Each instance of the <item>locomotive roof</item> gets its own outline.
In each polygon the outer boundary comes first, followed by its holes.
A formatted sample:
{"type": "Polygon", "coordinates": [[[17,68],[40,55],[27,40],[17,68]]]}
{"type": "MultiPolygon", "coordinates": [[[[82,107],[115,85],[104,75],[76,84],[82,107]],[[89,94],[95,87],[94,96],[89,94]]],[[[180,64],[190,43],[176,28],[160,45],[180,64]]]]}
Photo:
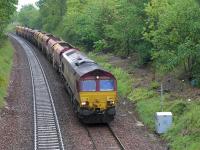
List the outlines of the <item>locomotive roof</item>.
{"type": "Polygon", "coordinates": [[[113,75],[103,69],[95,62],[87,57],[86,55],[79,51],[75,49],[72,49],[67,51],[62,54],[65,59],[69,62],[75,71],[78,76],[81,77],[91,72],[96,71],[105,72],[111,75],[113,75]]]}

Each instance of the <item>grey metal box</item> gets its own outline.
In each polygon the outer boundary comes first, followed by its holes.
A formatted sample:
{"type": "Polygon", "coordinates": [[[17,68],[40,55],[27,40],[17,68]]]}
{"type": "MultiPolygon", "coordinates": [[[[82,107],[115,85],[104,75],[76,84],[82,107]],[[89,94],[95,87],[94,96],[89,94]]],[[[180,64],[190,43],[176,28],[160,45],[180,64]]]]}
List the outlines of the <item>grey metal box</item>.
{"type": "Polygon", "coordinates": [[[156,112],[155,119],[156,128],[156,132],[160,134],[160,133],[164,133],[171,127],[172,123],[172,113],[170,112],[156,112]]]}

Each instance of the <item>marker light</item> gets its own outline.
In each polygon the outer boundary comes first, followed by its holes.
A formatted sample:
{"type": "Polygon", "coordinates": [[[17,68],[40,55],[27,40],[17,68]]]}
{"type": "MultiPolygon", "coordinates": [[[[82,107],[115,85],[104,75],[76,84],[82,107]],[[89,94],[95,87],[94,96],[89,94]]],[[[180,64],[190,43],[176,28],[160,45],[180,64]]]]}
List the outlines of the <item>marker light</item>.
{"type": "Polygon", "coordinates": [[[96,79],[99,79],[99,76],[96,76],[96,79]]]}
{"type": "Polygon", "coordinates": [[[113,101],[107,101],[108,105],[114,105],[116,103],[113,101]]]}

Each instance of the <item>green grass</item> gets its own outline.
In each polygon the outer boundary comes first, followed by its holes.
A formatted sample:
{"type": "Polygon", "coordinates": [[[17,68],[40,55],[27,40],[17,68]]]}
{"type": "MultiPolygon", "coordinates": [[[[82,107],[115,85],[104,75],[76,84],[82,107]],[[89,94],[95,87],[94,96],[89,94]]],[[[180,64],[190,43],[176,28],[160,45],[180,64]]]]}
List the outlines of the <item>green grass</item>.
{"type": "MultiPolygon", "coordinates": [[[[173,116],[173,124],[170,130],[166,133],[161,136],[168,141],[170,146],[172,150],[198,150],[200,147],[200,142],[199,144],[200,138],[200,102],[188,102],[185,100],[180,99],[176,100],[170,100],[168,99],[168,95],[165,95],[164,103],[163,105],[164,111],[168,111],[172,112],[173,116]]],[[[154,92],[150,89],[136,88],[138,89],[133,90],[132,100],[136,101],[136,109],[138,113],[140,118],[144,123],[146,125],[151,129],[149,130],[155,131],[155,119],[154,117],[156,112],[161,111],[160,102],[160,95],[154,92]]]]}
{"type": "Polygon", "coordinates": [[[135,88],[135,90],[134,88],[128,96],[129,100],[136,102],[142,100],[146,100],[144,99],[148,100],[158,95],[152,90],[150,90],[146,88],[135,88]]]}
{"type": "Polygon", "coordinates": [[[10,42],[9,41],[5,41],[3,45],[0,49],[0,108],[2,108],[5,102],[4,97],[6,96],[7,92],[7,88],[9,83],[9,79],[12,65],[13,55],[13,49],[10,42]]]}
{"type": "MultiPolygon", "coordinates": [[[[164,111],[168,111],[172,112],[173,116],[173,124],[170,130],[166,133],[161,136],[168,141],[170,146],[172,150],[199,150],[200,146],[200,142],[199,144],[200,138],[200,102],[188,102],[185,100],[177,99],[179,100],[170,100],[168,99],[168,95],[165,95],[164,103],[163,105],[164,111]]],[[[156,93],[149,89],[140,88],[136,88],[138,89],[133,90],[131,100],[135,101],[136,103],[136,109],[138,113],[140,118],[144,123],[146,125],[151,129],[149,130],[155,131],[155,119],[154,117],[156,112],[161,111],[160,102],[160,96],[156,93]]]]}
{"type": "Polygon", "coordinates": [[[184,102],[178,101],[171,107],[171,111],[174,112],[174,124],[173,126],[168,133],[164,135],[165,138],[169,140],[171,145],[173,149],[182,150],[184,149],[189,150],[198,150],[200,147],[200,103],[198,102],[184,102]]]}
{"type": "MultiPolygon", "coordinates": [[[[172,150],[199,150],[200,148],[200,102],[196,101],[188,102],[187,100],[177,99],[173,100],[169,98],[169,94],[164,94],[164,100],[163,107],[164,111],[171,111],[173,114],[173,124],[170,130],[166,133],[161,136],[163,138],[167,140],[172,150]]],[[[150,130],[155,131],[155,119],[154,117],[156,112],[161,111],[160,102],[160,95],[156,91],[160,86],[159,82],[153,81],[148,88],[140,87],[132,89],[132,85],[134,81],[126,71],[120,68],[116,68],[108,63],[108,56],[98,56],[93,53],[89,53],[89,57],[93,59],[99,63],[103,68],[107,69],[113,73],[116,77],[118,82],[118,87],[119,95],[124,97],[128,97],[128,99],[136,103],[136,109],[138,113],[140,118],[144,123],[144,124],[148,126],[150,130]]]]}
{"type": "Polygon", "coordinates": [[[138,113],[140,118],[141,118],[145,125],[146,125],[152,130],[154,130],[155,126],[154,118],[155,114],[155,112],[161,111],[160,110],[160,99],[158,97],[154,97],[152,98],[138,101],[136,104],[136,109],[138,113]]]}

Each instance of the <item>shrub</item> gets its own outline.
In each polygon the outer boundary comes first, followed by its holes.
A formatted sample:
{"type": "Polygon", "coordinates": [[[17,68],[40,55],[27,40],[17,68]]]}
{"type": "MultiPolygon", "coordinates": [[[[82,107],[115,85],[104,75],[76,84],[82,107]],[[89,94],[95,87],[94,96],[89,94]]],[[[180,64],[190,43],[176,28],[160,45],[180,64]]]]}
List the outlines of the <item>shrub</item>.
{"type": "Polygon", "coordinates": [[[100,52],[106,48],[108,47],[108,46],[107,42],[103,39],[101,40],[97,40],[99,41],[94,42],[94,46],[92,47],[94,47],[96,52],[100,52]]]}

